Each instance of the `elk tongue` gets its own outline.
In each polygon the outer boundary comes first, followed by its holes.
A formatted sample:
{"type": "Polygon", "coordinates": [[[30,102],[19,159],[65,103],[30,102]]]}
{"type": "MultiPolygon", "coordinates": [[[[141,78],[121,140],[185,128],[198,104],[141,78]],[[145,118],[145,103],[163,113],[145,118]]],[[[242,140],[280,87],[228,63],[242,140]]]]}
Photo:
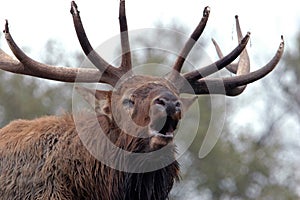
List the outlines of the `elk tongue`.
{"type": "Polygon", "coordinates": [[[173,138],[174,137],[173,132],[161,133],[155,130],[151,129],[150,132],[150,136],[155,136],[163,138],[173,138]]]}
{"type": "Polygon", "coordinates": [[[174,136],[174,132],[178,123],[178,121],[177,120],[173,120],[171,117],[167,117],[164,124],[162,128],[158,128],[157,124],[151,124],[150,127],[150,135],[153,136],[157,136],[163,138],[173,138],[174,136]]]}

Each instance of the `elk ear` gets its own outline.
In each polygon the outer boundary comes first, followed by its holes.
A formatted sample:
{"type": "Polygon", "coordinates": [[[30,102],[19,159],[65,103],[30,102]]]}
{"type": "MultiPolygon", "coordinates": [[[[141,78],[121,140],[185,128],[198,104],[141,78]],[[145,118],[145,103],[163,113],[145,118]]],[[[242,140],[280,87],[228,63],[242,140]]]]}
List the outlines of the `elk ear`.
{"type": "Polygon", "coordinates": [[[111,97],[112,91],[98,90],[94,90],[83,87],[77,86],[75,88],[78,93],[86,100],[89,105],[93,108],[96,113],[100,113],[111,114],[111,107],[110,109],[111,97]]]}
{"type": "Polygon", "coordinates": [[[180,100],[182,103],[183,112],[185,113],[190,107],[198,98],[197,96],[189,98],[183,97],[181,97],[180,100]]]}

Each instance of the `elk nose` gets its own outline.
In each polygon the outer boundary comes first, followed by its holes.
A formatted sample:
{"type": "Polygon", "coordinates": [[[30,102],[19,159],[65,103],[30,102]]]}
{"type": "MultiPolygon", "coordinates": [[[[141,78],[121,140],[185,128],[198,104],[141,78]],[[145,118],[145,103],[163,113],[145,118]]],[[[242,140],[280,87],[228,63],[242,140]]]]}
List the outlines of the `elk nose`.
{"type": "Polygon", "coordinates": [[[165,112],[167,116],[169,116],[173,117],[177,115],[179,115],[180,116],[176,116],[180,118],[181,110],[181,103],[176,99],[172,99],[161,96],[162,97],[156,97],[158,98],[154,99],[153,104],[156,105],[160,106],[165,112]]]}

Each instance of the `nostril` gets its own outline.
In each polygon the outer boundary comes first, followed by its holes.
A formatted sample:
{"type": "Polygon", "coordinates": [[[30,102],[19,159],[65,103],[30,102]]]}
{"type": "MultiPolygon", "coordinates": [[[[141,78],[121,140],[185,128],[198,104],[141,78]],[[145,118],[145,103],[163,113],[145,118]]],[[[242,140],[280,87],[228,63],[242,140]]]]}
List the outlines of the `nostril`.
{"type": "Polygon", "coordinates": [[[181,108],[181,103],[178,101],[175,103],[175,107],[179,108],[180,106],[181,108]]]}
{"type": "Polygon", "coordinates": [[[165,100],[161,98],[158,98],[154,100],[154,104],[158,104],[164,106],[166,105],[166,101],[165,100]]]}

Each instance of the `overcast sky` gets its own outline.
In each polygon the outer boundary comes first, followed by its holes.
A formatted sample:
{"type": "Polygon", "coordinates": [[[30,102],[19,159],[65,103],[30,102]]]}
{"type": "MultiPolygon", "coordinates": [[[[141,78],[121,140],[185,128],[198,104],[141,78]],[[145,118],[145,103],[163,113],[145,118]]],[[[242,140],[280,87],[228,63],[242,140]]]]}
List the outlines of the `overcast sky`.
{"type": "MultiPolygon", "coordinates": [[[[278,1],[262,1],[254,0],[250,1],[234,0],[220,1],[222,0],[187,0],[183,1],[165,0],[127,0],[126,5],[129,30],[153,27],[158,21],[166,26],[173,21],[186,25],[191,32],[197,24],[202,16],[203,8],[207,5],[211,7],[211,15],[205,32],[206,38],[213,37],[218,40],[221,46],[228,51],[236,45],[231,39],[235,37],[234,28],[234,15],[239,14],[243,32],[251,31],[251,53],[256,56],[263,55],[268,58],[273,55],[280,41],[280,35],[284,34],[288,50],[293,47],[293,38],[298,30],[300,21],[300,11],[296,1],[292,0],[278,1]]],[[[68,0],[1,0],[0,13],[0,26],[6,18],[9,20],[11,33],[18,44],[29,48],[34,52],[40,51],[47,40],[51,38],[61,40],[68,50],[79,49],[79,44],[76,37],[70,12],[70,1],[68,0]]],[[[118,12],[119,0],[77,0],[82,19],[89,38],[92,44],[96,46],[100,44],[104,41],[118,34],[118,12]]],[[[8,51],[7,47],[2,36],[0,46],[6,51],[8,51]]],[[[212,48],[212,44],[208,48],[212,48]]]]}

